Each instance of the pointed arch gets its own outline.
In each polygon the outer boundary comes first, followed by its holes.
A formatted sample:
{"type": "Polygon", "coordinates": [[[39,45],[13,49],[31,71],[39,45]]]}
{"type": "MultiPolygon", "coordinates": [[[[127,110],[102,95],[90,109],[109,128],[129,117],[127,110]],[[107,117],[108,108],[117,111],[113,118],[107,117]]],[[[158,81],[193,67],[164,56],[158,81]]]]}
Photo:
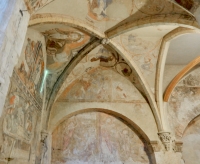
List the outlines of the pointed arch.
{"type": "Polygon", "coordinates": [[[156,164],[156,160],[152,144],[151,145],[151,140],[147,134],[141,129],[139,125],[138,125],[132,120],[131,119],[129,114],[129,116],[114,110],[109,107],[107,108],[83,108],[79,106],[79,107],[74,110],[69,112],[65,115],[64,116],[60,114],[57,118],[58,119],[53,120],[53,124],[48,128],[48,132],[52,133],[62,122],[68,119],[73,116],[85,113],[98,112],[108,114],[112,116],[121,120],[122,121],[132,129],[142,141],[144,143],[147,150],[150,154],[150,159],[152,163],[152,164],[156,164]]]}
{"type": "Polygon", "coordinates": [[[28,27],[33,27],[37,25],[44,24],[51,24],[49,23],[56,24],[62,24],[76,28],[77,28],[86,32],[93,36],[98,38],[100,39],[105,38],[105,34],[103,33],[97,28],[96,27],[81,20],[73,18],[74,17],[63,15],[64,14],[49,13],[46,13],[42,14],[36,14],[31,16],[28,27]]]}
{"type": "Polygon", "coordinates": [[[110,29],[105,32],[105,33],[108,38],[112,38],[124,33],[128,32],[132,30],[148,26],[164,25],[162,24],[169,25],[177,25],[177,24],[182,27],[193,29],[195,29],[194,30],[199,28],[199,26],[195,18],[192,16],[177,14],[166,14],[164,15],[155,15],[151,16],[136,20],[137,21],[130,21],[128,17],[126,22],[126,20],[116,25],[110,29]]]}
{"type": "Polygon", "coordinates": [[[138,67],[125,50],[124,50],[114,42],[111,39],[109,43],[109,44],[114,50],[118,52],[125,61],[129,64],[132,69],[133,70],[134,70],[137,77],[146,95],[150,106],[153,114],[156,121],[159,132],[163,130],[162,122],[161,124],[159,113],[156,102],[155,101],[154,97],[150,89],[150,87],[148,83],[146,81],[143,75],[138,67]]]}
{"type": "Polygon", "coordinates": [[[170,41],[180,36],[181,35],[192,33],[200,33],[199,30],[196,30],[187,28],[179,27],[165,35],[163,38],[159,52],[156,73],[156,87],[155,96],[158,108],[159,108],[161,119],[163,123],[163,126],[165,126],[165,118],[166,102],[163,101],[163,79],[167,54],[169,47],[170,41]]]}
{"type": "Polygon", "coordinates": [[[193,60],[182,69],[174,78],[170,83],[167,88],[164,95],[164,102],[168,102],[171,94],[173,90],[181,79],[193,68],[200,63],[200,56],[199,56],[193,60]]]}
{"type": "MultiPolygon", "coordinates": [[[[87,24],[81,21],[73,18],[58,14],[37,14],[32,16],[30,21],[29,23],[29,27],[33,27],[39,24],[56,23],[58,23],[68,25],[82,30],[87,32],[93,36],[97,38],[92,41],[92,42],[88,43],[83,49],[79,51],[78,56],[73,59],[65,69],[58,79],[54,87],[49,100],[47,108],[48,112],[48,119],[49,117],[49,113],[55,100],[57,94],[65,79],[66,79],[70,72],[78,63],[85,55],[101,43],[103,38],[105,38],[104,34],[100,32],[93,26],[87,24]]],[[[119,53],[124,60],[129,64],[136,73],[139,79],[141,85],[143,89],[147,96],[147,98],[151,108],[157,124],[159,131],[162,131],[163,129],[160,119],[160,118],[157,106],[153,95],[150,90],[150,88],[145,80],[145,79],[139,69],[136,65],[131,59],[129,55],[123,50],[119,48],[117,48],[117,44],[111,40],[110,40],[108,44],[108,46],[112,47],[115,51],[119,53]]],[[[137,27],[140,28],[140,26],[137,27]]]]}
{"type": "Polygon", "coordinates": [[[170,41],[180,36],[181,35],[192,33],[200,33],[200,31],[199,30],[191,29],[187,28],[179,27],[164,36],[162,41],[158,57],[157,68],[156,77],[156,101],[158,105],[158,106],[161,110],[163,106],[162,101],[163,103],[163,95],[162,91],[163,85],[163,77],[165,66],[167,55],[168,50],[170,41]]]}

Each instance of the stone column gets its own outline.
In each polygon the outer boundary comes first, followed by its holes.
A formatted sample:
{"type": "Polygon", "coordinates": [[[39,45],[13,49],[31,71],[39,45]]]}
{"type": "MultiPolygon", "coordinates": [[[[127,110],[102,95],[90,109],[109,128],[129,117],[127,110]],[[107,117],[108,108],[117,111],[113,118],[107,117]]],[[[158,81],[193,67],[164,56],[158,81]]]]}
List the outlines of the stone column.
{"type": "Polygon", "coordinates": [[[47,132],[43,130],[41,133],[41,164],[46,164],[48,160],[48,132],[47,132]]]}

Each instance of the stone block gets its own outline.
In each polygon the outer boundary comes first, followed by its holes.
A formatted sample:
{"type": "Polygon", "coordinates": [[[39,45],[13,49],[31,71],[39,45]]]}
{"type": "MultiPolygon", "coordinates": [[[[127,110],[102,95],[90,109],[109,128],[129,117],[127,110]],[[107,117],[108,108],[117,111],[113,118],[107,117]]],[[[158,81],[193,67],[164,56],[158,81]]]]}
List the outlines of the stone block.
{"type": "Polygon", "coordinates": [[[2,83],[0,88],[0,92],[6,96],[8,91],[10,82],[10,78],[7,72],[2,72],[4,73],[0,73],[1,79],[5,82],[3,83],[2,83]]]}
{"type": "Polygon", "coordinates": [[[18,36],[17,34],[16,39],[14,44],[14,48],[18,57],[20,56],[22,51],[24,40],[24,38],[21,38],[19,34],[18,36]]]}
{"type": "Polygon", "coordinates": [[[5,44],[4,43],[4,48],[3,46],[1,53],[2,51],[2,56],[1,60],[2,66],[1,64],[0,70],[4,70],[5,69],[5,65],[10,52],[12,44],[7,40],[5,44]]]}
{"type": "Polygon", "coordinates": [[[5,104],[6,96],[0,92],[0,117],[3,111],[4,106],[5,104]]]}
{"type": "Polygon", "coordinates": [[[1,50],[1,46],[2,46],[4,42],[5,34],[4,32],[0,31],[0,48],[1,50]]]}
{"type": "Polygon", "coordinates": [[[9,60],[11,60],[14,66],[17,64],[18,60],[18,56],[16,51],[14,50],[16,49],[11,49],[9,57],[9,60]]]}
{"type": "MultiPolygon", "coordinates": [[[[20,20],[15,20],[14,16],[12,16],[5,33],[6,33],[7,38],[9,39],[12,44],[14,43],[18,28],[19,21],[20,20]]],[[[19,17],[17,18],[19,19],[19,17]]]]}
{"type": "MultiPolygon", "coordinates": [[[[14,62],[13,64],[12,59],[9,58],[6,63],[6,67],[5,65],[6,69],[7,74],[8,72],[9,77],[11,77],[13,72],[14,66],[14,62]]],[[[9,56],[11,56],[10,54],[9,56]]]]}

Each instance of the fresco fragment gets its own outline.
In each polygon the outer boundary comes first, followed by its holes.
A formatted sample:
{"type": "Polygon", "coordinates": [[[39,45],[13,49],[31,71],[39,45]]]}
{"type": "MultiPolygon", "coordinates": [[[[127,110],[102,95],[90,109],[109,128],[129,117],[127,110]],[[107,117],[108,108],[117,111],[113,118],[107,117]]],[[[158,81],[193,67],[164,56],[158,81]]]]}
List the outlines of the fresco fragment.
{"type": "Polygon", "coordinates": [[[110,115],[96,112],[79,114],[68,119],[61,123],[54,131],[52,135],[52,164],[79,163],[102,163],[120,164],[124,163],[129,164],[129,163],[136,164],[148,164],[152,162],[149,157],[149,153],[144,144],[141,138],[139,138],[137,134],[134,130],[130,128],[120,120],[110,115]],[[131,144],[134,143],[134,145],[131,144]]]}

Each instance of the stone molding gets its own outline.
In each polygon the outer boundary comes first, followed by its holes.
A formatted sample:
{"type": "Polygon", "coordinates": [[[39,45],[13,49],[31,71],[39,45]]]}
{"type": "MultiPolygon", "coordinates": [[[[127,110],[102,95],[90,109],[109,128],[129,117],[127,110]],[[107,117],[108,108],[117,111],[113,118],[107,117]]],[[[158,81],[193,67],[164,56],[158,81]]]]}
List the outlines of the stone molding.
{"type": "Polygon", "coordinates": [[[199,56],[197,57],[185,66],[173,79],[168,86],[165,92],[164,97],[164,101],[167,102],[168,102],[172,93],[172,92],[182,78],[190,71],[196,66],[200,63],[200,58],[199,56]]]}
{"type": "Polygon", "coordinates": [[[174,140],[172,141],[173,143],[173,148],[174,152],[182,152],[183,141],[182,143],[182,141],[178,141],[174,140]]]}
{"type": "Polygon", "coordinates": [[[193,29],[188,27],[180,27],[173,30],[164,36],[161,44],[158,56],[157,66],[156,79],[156,90],[155,97],[156,95],[156,100],[158,103],[159,109],[161,109],[163,108],[162,104],[163,100],[163,95],[158,91],[162,90],[163,86],[163,79],[164,65],[166,64],[162,64],[166,62],[166,53],[165,53],[168,48],[167,48],[170,41],[178,36],[185,34],[199,34],[199,31],[197,29],[193,29]]]}
{"type": "Polygon", "coordinates": [[[162,149],[160,149],[159,141],[155,140],[151,141],[150,140],[149,147],[151,147],[153,150],[153,152],[158,152],[162,149]]]}
{"type": "Polygon", "coordinates": [[[171,14],[167,13],[169,14],[165,14],[153,15],[137,19],[133,21],[122,22],[124,23],[122,24],[118,24],[110,29],[108,29],[105,33],[108,38],[111,39],[124,33],[132,30],[140,28],[149,26],[150,25],[156,25],[169,24],[173,25],[177,24],[182,27],[187,27],[191,29],[198,29],[199,27],[198,23],[197,22],[193,16],[191,15],[177,13],[171,14]]]}
{"type": "Polygon", "coordinates": [[[80,29],[90,34],[91,35],[100,39],[105,38],[105,34],[97,27],[82,20],[77,18],[75,19],[69,16],[63,15],[64,14],[47,13],[44,13],[40,14],[35,14],[31,16],[29,23],[29,27],[31,27],[40,24],[46,24],[51,23],[55,24],[56,23],[61,24],[65,24],[65,25],[80,29]]]}

